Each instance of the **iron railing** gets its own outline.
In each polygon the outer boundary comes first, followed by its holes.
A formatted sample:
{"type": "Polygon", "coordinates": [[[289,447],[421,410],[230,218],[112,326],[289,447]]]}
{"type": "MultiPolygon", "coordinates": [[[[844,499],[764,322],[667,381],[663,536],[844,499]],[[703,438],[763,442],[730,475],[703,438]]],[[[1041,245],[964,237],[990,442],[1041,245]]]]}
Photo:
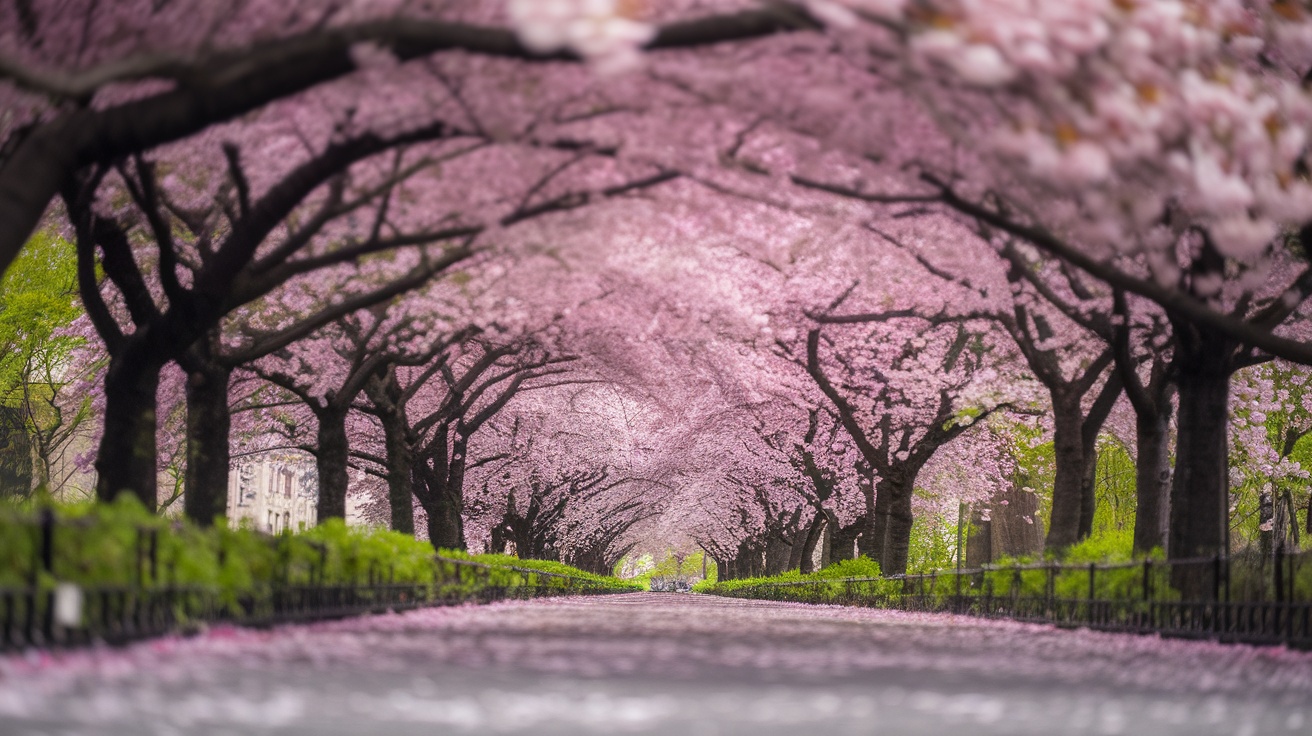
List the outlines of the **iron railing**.
{"type": "MultiPolygon", "coordinates": [[[[135,567],[127,584],[81,584],[62,582],[54,542],[56,524],[75,525],[77,521],[57,521],[53,514],[42,513],[32,527],[34,551],[25,585],[0,587],[0,651],[31,647],[76,646],[99,642],[115,644],[180,631],[184,633],[216,622],[263,626],[433,606],[562,595],[584,595],[619,592],[633,589],[604,581],[507,565],[495,565],[434,555],[432,579],[421,582],[396,582],[394,570],[371,566],[365,582],[355,584],[324,581],[328,550],[319,544],[319,560],[310,564],[307,582],[291,582],[286,557],[271,581],[235,590],[212,586],[174,584],[171,572],[158,559],[158,528],[138,528],[132,558],[135,567]]],[[[267,537],[267,544],[280,545],[285,537],[267,537]]]]}
{"type": "Polygon", "coordinates": [[[1116,564],[1063,564],[1054,562],[985,566],[981,568],[881,577],[818,579],[715,586],[708,592],[732,597],[863,606],[926,612],[941,612],[1125,632],[1259,644],[1284,644],[1299,648],[1312,648],[1312,552],[1289,554],[1278,548],[1271,554],[1242,554],[1172,561],[1154,560],[1116,564]]]}

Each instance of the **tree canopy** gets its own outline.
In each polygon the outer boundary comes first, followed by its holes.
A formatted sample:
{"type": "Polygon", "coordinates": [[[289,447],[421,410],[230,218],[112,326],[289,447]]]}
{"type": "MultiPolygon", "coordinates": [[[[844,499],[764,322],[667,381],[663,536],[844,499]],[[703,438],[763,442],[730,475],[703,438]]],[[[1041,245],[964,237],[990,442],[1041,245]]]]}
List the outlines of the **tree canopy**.
{"type": "Polygon", "coordinates": [[[103,419],[95,465],[102,499],[127,491],[155,506],[160,468],[182,457],[189,515],[206,524],[222,512],[234,446],[303,450],[316,458],[321,519],[346,514],[348,494],[372,495],[374,517],[451,546],[524,547],[598,571],[654,538],[701,548],[740,575],[864,553],[899,573],[969,524],[991,524],[1021,552],[1063,552],[1098,529],[1110,437],[1134,466],[1134,548],[1186,559],[1231,547],[1243,465],[1259,456],[1258,507],[1283,505],[1286,532],[1312,500],[1280,484],[1300,458],[1301,419],[1263,433],[1264,419],[1302,401],[1292,383],[1312,360],[1306,317],[1312,286],[1308,133],[1312,123],[1312,11],[1284,0],[1028,3],[1009,0],[829,0],[766,4],[743,0],[378,3],[249,2],[234,10],[193,2],[27,2],[0,5],[0,266],[20,280],[31,258],[55,265],[85,311],[5,304],[4,325],[41,318],[104,350],[94,404],[103,419]]]}

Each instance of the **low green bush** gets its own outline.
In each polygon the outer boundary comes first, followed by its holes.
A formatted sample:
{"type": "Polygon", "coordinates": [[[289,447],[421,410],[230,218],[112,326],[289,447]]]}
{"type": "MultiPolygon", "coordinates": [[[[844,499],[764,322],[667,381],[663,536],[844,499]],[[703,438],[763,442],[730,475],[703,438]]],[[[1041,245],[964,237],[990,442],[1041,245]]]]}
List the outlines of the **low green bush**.
{"type": "Polygon", "coordinates": [[[439,593],[444,596],[466,594],[475,595],[481,587],[505,588],[513,596],[518,588],[529,586],[536,588],[568,590],[586,586],[592,590],[600,589],[613,592],[629,592],[642,590],[641,586],[614,577],[597,575],[554,561],[524,559],[502,554],[484,554],[472,555],[465,551],[444,549],[438,551],[438,568],[443,582],[439,593]],[[524,570],[545,573],[541,575],[521,574],[524,570]],[[466,561],[478,565],[460,565],[454,561],[466,561]]]}
{"type": "MultiPolygon", "coordinates": [[[[959,587],[952,570],[874,581],[864,580],[880,576],[879,564],[864,557],[841,562],[806,576],[794,570],[775,576],[744,579],[715,584],[704,583],[693,587],[696,592],[742,597],[752,597],[809,602],[840,602],[854,599],[866,603],[912,596],[918,606],[945,605],[956,596],[979,597],[1047,598],[1051,577],[1052,593],[1059,599],[1082,600],[1089,597],[1089,564],[1099,565],[1094,577],[1094,599],[1132,601],[1143,599],[1144,581],[1143,559],[1135,561],[1120,540],[1109,535],[1071,548],[1063,562],[1026,557],[1003,557],[983,570],[963,576],[959,587]]],[[[1178,600],[1180,595],[1170,587],[1170,572],[1161,550],[1154,550],[1149,557],[1148,584],[1153,601],[1178,600]]]]}
{"type": "Polygon", "coordinates": [[[636,586],[608,577],[590,574],[560,563],[522,560],[502,555],[472,555],[444,549],[439,558],[430,543],[393,531],[350,527],[336,518],[300,534],[265,535],[244,527],[231,528],[222,520],[205,530],[183,520],[160,517],[147,511],[134,497],[125,494],[111,504],[46,505],[24,508],[0,504],[0,587],[22,588],[34,581],[45,590],[59,582],[71,582],[90,588],[166,587],[191,589],[212,593],[229,612],[240,617],[260,594],[275,585],[306,586],[417,585],[446,597],[477,597],[483,589],[527,586],[567,589],[571,581],[609,590],[635,590],[636,586]],[[52,514],[52,565],[46,570],[41,559],[41,517],[52,514]],[[528,579],[510,565],[552,574],[528,579]],[[441,559],[477,561],[478,566],[461,566],[441,559]]]}
{"type": "Polygon", "coordinates": [[[737,597],[768,597],[772,599],[822,603],[841,602],[853,597],[868,598],[893,595],[901,590],[901,581],[880,579],[881,572],[878,563],[865,557],[837,562],[821,570],[804,575],[795,570],[773,576],[741,579],[719,582],[703,582],[694,586],[694,592],[737,597]]]}

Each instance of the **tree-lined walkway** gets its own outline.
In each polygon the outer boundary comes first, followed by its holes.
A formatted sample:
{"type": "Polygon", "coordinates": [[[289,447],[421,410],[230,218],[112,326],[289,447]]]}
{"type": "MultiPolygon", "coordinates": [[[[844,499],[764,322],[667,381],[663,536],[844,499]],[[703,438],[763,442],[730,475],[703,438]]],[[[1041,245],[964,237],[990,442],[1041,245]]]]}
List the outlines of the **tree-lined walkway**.
{"type": "Polygon", "coordinates": [[[1312,726],[1312,653],[1096,633],[960,617],[659,594],[635,594],[584,599],[554,599],[418,611],[267,631],[217,629],[192,639],[161,640],[124,649],[0,659],[0,733],[542,733],[801,734],[809,733],[1158,734],[1303,734],[1312,726]]]}

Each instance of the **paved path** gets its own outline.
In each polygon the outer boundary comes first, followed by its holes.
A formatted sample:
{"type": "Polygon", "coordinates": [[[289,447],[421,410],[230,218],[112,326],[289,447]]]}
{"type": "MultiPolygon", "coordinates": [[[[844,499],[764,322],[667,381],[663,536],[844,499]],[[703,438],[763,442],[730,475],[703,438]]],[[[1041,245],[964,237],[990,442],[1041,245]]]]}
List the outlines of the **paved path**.
{"type": "Polygon", "coordinates": [[[618,733],[795,735],[828,734],[1312,734],[1312,654],[1081,631],[959,617],[730,600],[679,594],[633,594],[584,599],[557,599],[421,611],[265,631],[215,629],[195,638],[159,640],[124,649],[0,658],[0,734],[528,734],[618,733]]]}

